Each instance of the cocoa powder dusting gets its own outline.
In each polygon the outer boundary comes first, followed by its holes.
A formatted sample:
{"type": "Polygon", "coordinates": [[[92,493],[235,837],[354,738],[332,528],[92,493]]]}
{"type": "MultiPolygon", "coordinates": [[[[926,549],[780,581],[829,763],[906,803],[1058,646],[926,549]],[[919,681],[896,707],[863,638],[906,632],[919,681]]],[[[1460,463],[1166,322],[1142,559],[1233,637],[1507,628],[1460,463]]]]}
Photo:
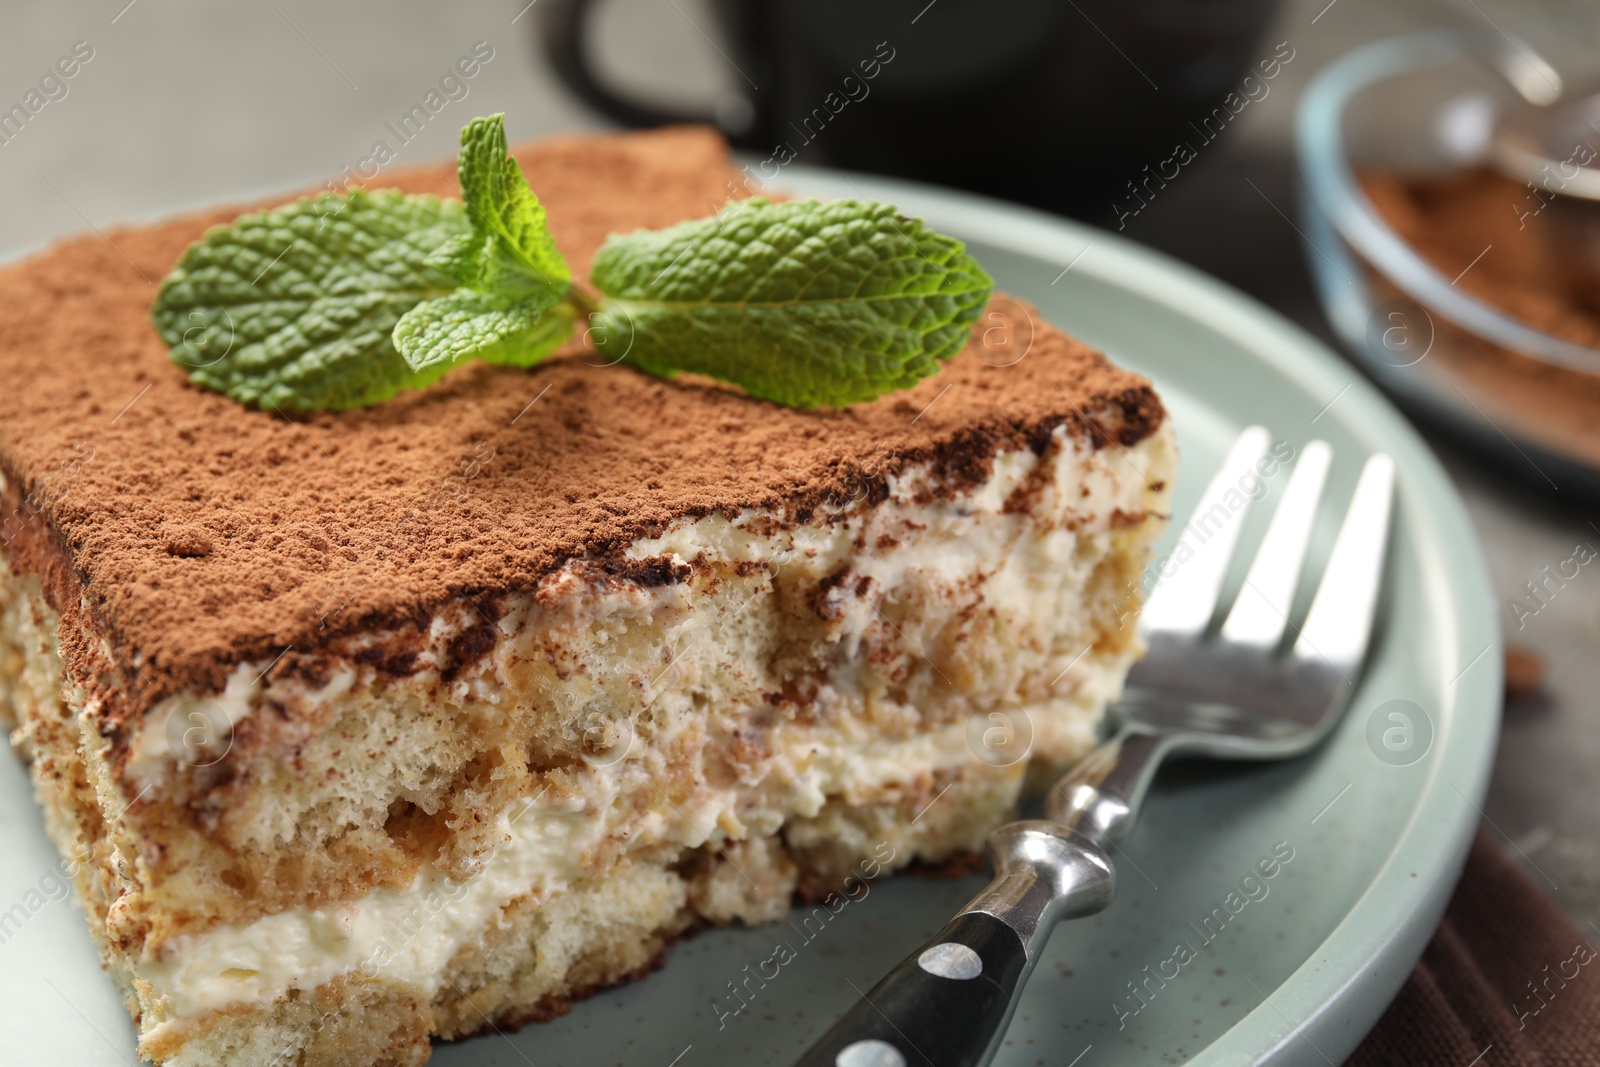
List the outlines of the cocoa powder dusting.
{"type": "MultiPolygon", "coordinates": [[[[1468,294],[1542,332],[1600,350],[1600,314],[1575,294],[1551,240],[1550,226],[1557,224],[1553,208],[1540,209],[1523,184],[1480,167],[1446,177],[1424,177],[1371,171],[1360,174],[1361,187],[1385,221],[1426,261],[1468,294]]],[[[1427,358],[1458,374],[1483,405],[1512,420],[1520,432],[1552,447],[1600,463],[1600,377],[1550,364],[1490,343],[1434,316],[1437,339],[1427,358]]]]}
{"type": "MultiPolygon", "coordinates": [[[[841,410],[807,413],[759,402],[708,381],[665,381],[600,361],[576,345],[532,371],[476,365],[457,370],[433,387],[363,411],[293,420],[195,388],[168,358],[147,317],[158,281],[205,228],[238,215],[237,204],[151,226],[81,236],[0,271],[0,361],[10,386],[0,394],[0,468],[5,476],[6,546],[15,567],[41,573],[52,603],[75,616],[80,588],[88,620],[122,664],[141,663],[121,676],[135,710],[180,689],[215,690],[238,662],[264,662],[359,629],[418,620],[457,596],[481,601],[526,588],[574,557],[617,568],[621,548],[681,517],[783,505],[793,522],[823,503],[882,496],[886,477],[911,463],[929,462],[956,486],[986,477],[997,449],[1044,448],[1054,427],[1126,447],[1148,435],[1165,416],[1149,384],[1034,318],[1027,305],[998,296],[965,353],[916,388],[841,410]],[[1032,343],[1019,361],[1017,335],[1032,343]]],[[[625,135],[561,138],[515,152],[548,209],[553,235],[581,278],[604,235],[713,213],[739,182],[718,136],[702,129],[678,129],[625,135]]],[[[456,195],[453,165],[444,163],[394,172],[385,182],[406,191],[456,195]]],[[[67,651],[86,670],[88,649],[67,651]]]]}

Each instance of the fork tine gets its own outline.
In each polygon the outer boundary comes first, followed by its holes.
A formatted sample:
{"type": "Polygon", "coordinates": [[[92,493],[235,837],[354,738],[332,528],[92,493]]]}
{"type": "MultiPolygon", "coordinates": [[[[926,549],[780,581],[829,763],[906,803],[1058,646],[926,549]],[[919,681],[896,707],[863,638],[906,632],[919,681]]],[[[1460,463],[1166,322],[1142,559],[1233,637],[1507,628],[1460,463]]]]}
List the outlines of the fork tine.
{"type": "Polygon", "coordinates": [[[1288,617],[1311,536],[1332,453],[1331,447],[1319,439],[1306,444],[1237,598],[1224,623],[1221,634],[1226,641],[1270,651],[1276,648],[1288,623],[1288,617]]]}
{"type": "Polygon", "coordinates": [[[1229,494],[1242,495],[1239,484],[1243,476],[1266,454],[1271,440],[1266,428],[1253,425],[1242,432],[1232,446],[1222,466],[1213,477],[1188,523],[1180,530],[1179,547],[1187,543],[1193,553],[1187,560],[1179,559],[1176,567],[1156,586],[1142,612],[1142,625],[1146,633],[1197,634],[1204,630],[1214,612],[1229,563],[1233,555],[1249,503],[1248,497],[1235,511],[1229,506],[1229,494]]]}
{"type": "Polygon", "coordinates": [[[1341,671],[1357,668],[1365,654],[1372,627],[1389,536],[1394,484],[1394,463],[1388,455],[1379,453],[1368,458],[1308,615],[1295,646],[1295,655],[1302,659],[1322,658],[1341,671]]]}

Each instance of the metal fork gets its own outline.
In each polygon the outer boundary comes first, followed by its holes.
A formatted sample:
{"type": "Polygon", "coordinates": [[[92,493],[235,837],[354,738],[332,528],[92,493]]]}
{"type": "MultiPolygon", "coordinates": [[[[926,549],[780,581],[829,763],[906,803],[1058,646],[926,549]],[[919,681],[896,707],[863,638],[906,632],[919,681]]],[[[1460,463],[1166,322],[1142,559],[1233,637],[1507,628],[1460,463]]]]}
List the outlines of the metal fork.
{"type": "Polygon", "coordinates": [[[994,878],[943,930],[868,992],[798,1063],[797,1067],[975,1067],[991,1061],[1021,990],[1058,920],[1097,913],[1112,902],[1116,878],[1107,852],[1133,830],[1141,801],[1162,759],[1175,755],[1241,759],[1281,759],[1307,752],[1327,735],[1346,708],[1365,659],[1379,594],[1390,523],[1395,468],[1389,456],[1375,453],[1366,462],[1308,614],[1287,648],[1281,648],[1333,453],[1322,440],[1305,445],[1238,596],[1214,638],[1210,629],[1249,503],[1267,461],[1270,437],[1257,425],[1239,436],[1182,534],[1194,552],[1155,588],[1141,616],[1149,654],[1130,671],[1124,697],[1108,710],[1112,736],[1056,783],[1045,800],[1047,819],[1011,822],[992,831],[986,843],[994,878]]]}

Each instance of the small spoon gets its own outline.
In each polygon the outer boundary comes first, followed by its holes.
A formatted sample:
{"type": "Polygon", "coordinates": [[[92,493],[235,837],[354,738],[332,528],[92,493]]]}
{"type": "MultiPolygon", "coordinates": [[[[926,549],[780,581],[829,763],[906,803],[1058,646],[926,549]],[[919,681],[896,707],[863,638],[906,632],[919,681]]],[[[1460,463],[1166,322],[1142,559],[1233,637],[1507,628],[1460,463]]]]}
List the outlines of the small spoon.
{"type": "MultiPolygon", "coordinates": [[[[1569,69],[1566,75],[1524,36],[1498,28],[1482,57],[1516,93],[1518,98],[1498,111],[1487,147],[1487,159],[1501,174],[1527,184],[1531,195],[1544,205],[1537,214],[1551,213],[1537,224],[1558,262],[1563,285],[1572,298],[1593,311],[1600,312],[1600,164],[1600,92],[1593,91],[1594,78],[1569,69]]],[[[1591,46],[1584,51],[1591,58],[1595,51],[1591,46]]]]}

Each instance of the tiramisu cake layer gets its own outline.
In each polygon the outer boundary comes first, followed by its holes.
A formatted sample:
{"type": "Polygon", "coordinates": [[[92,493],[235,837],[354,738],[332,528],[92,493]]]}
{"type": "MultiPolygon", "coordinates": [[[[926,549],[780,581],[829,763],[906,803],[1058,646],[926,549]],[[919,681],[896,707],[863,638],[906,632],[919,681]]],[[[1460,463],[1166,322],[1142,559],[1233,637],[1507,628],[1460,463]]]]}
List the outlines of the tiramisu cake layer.
{"type": "MultiPolygon", "coordinates": [[[[826,899],[861,874],[969,851],[1014,807],[1030,763],[1059,764],[1081,755],[1136,650],[1133,590],[1166,509],[1172,435],[1149,384],[1053,329],[1020,303],[997,296],[967,351],[920,385],[869,404],[808,413],[753,400],[712,382],[654,379],[577,346],[531,371],[477,365],[371,410],[293,420],[192,387],[148,324],[156,281],[225,210],[73,240],[0,272],[0,364],[16,387],[0,395],[4,578],[0,586],[0,699],[106,960],[140,1026],[140,1055],[167,1064],[415,1064],[427,1059],[430,1040],[557,1014],[571,998],[646,969],[671,938],[698,923],[777,919],[797,891],[826,899]]],[[[713,134],[681,130],[550,142],[516,153],[578,275],[606,234],[711,214],[740,185],[713,134]]],[[[374,185],[454,196],[452,167],[386,172],[374,185]]]]}

